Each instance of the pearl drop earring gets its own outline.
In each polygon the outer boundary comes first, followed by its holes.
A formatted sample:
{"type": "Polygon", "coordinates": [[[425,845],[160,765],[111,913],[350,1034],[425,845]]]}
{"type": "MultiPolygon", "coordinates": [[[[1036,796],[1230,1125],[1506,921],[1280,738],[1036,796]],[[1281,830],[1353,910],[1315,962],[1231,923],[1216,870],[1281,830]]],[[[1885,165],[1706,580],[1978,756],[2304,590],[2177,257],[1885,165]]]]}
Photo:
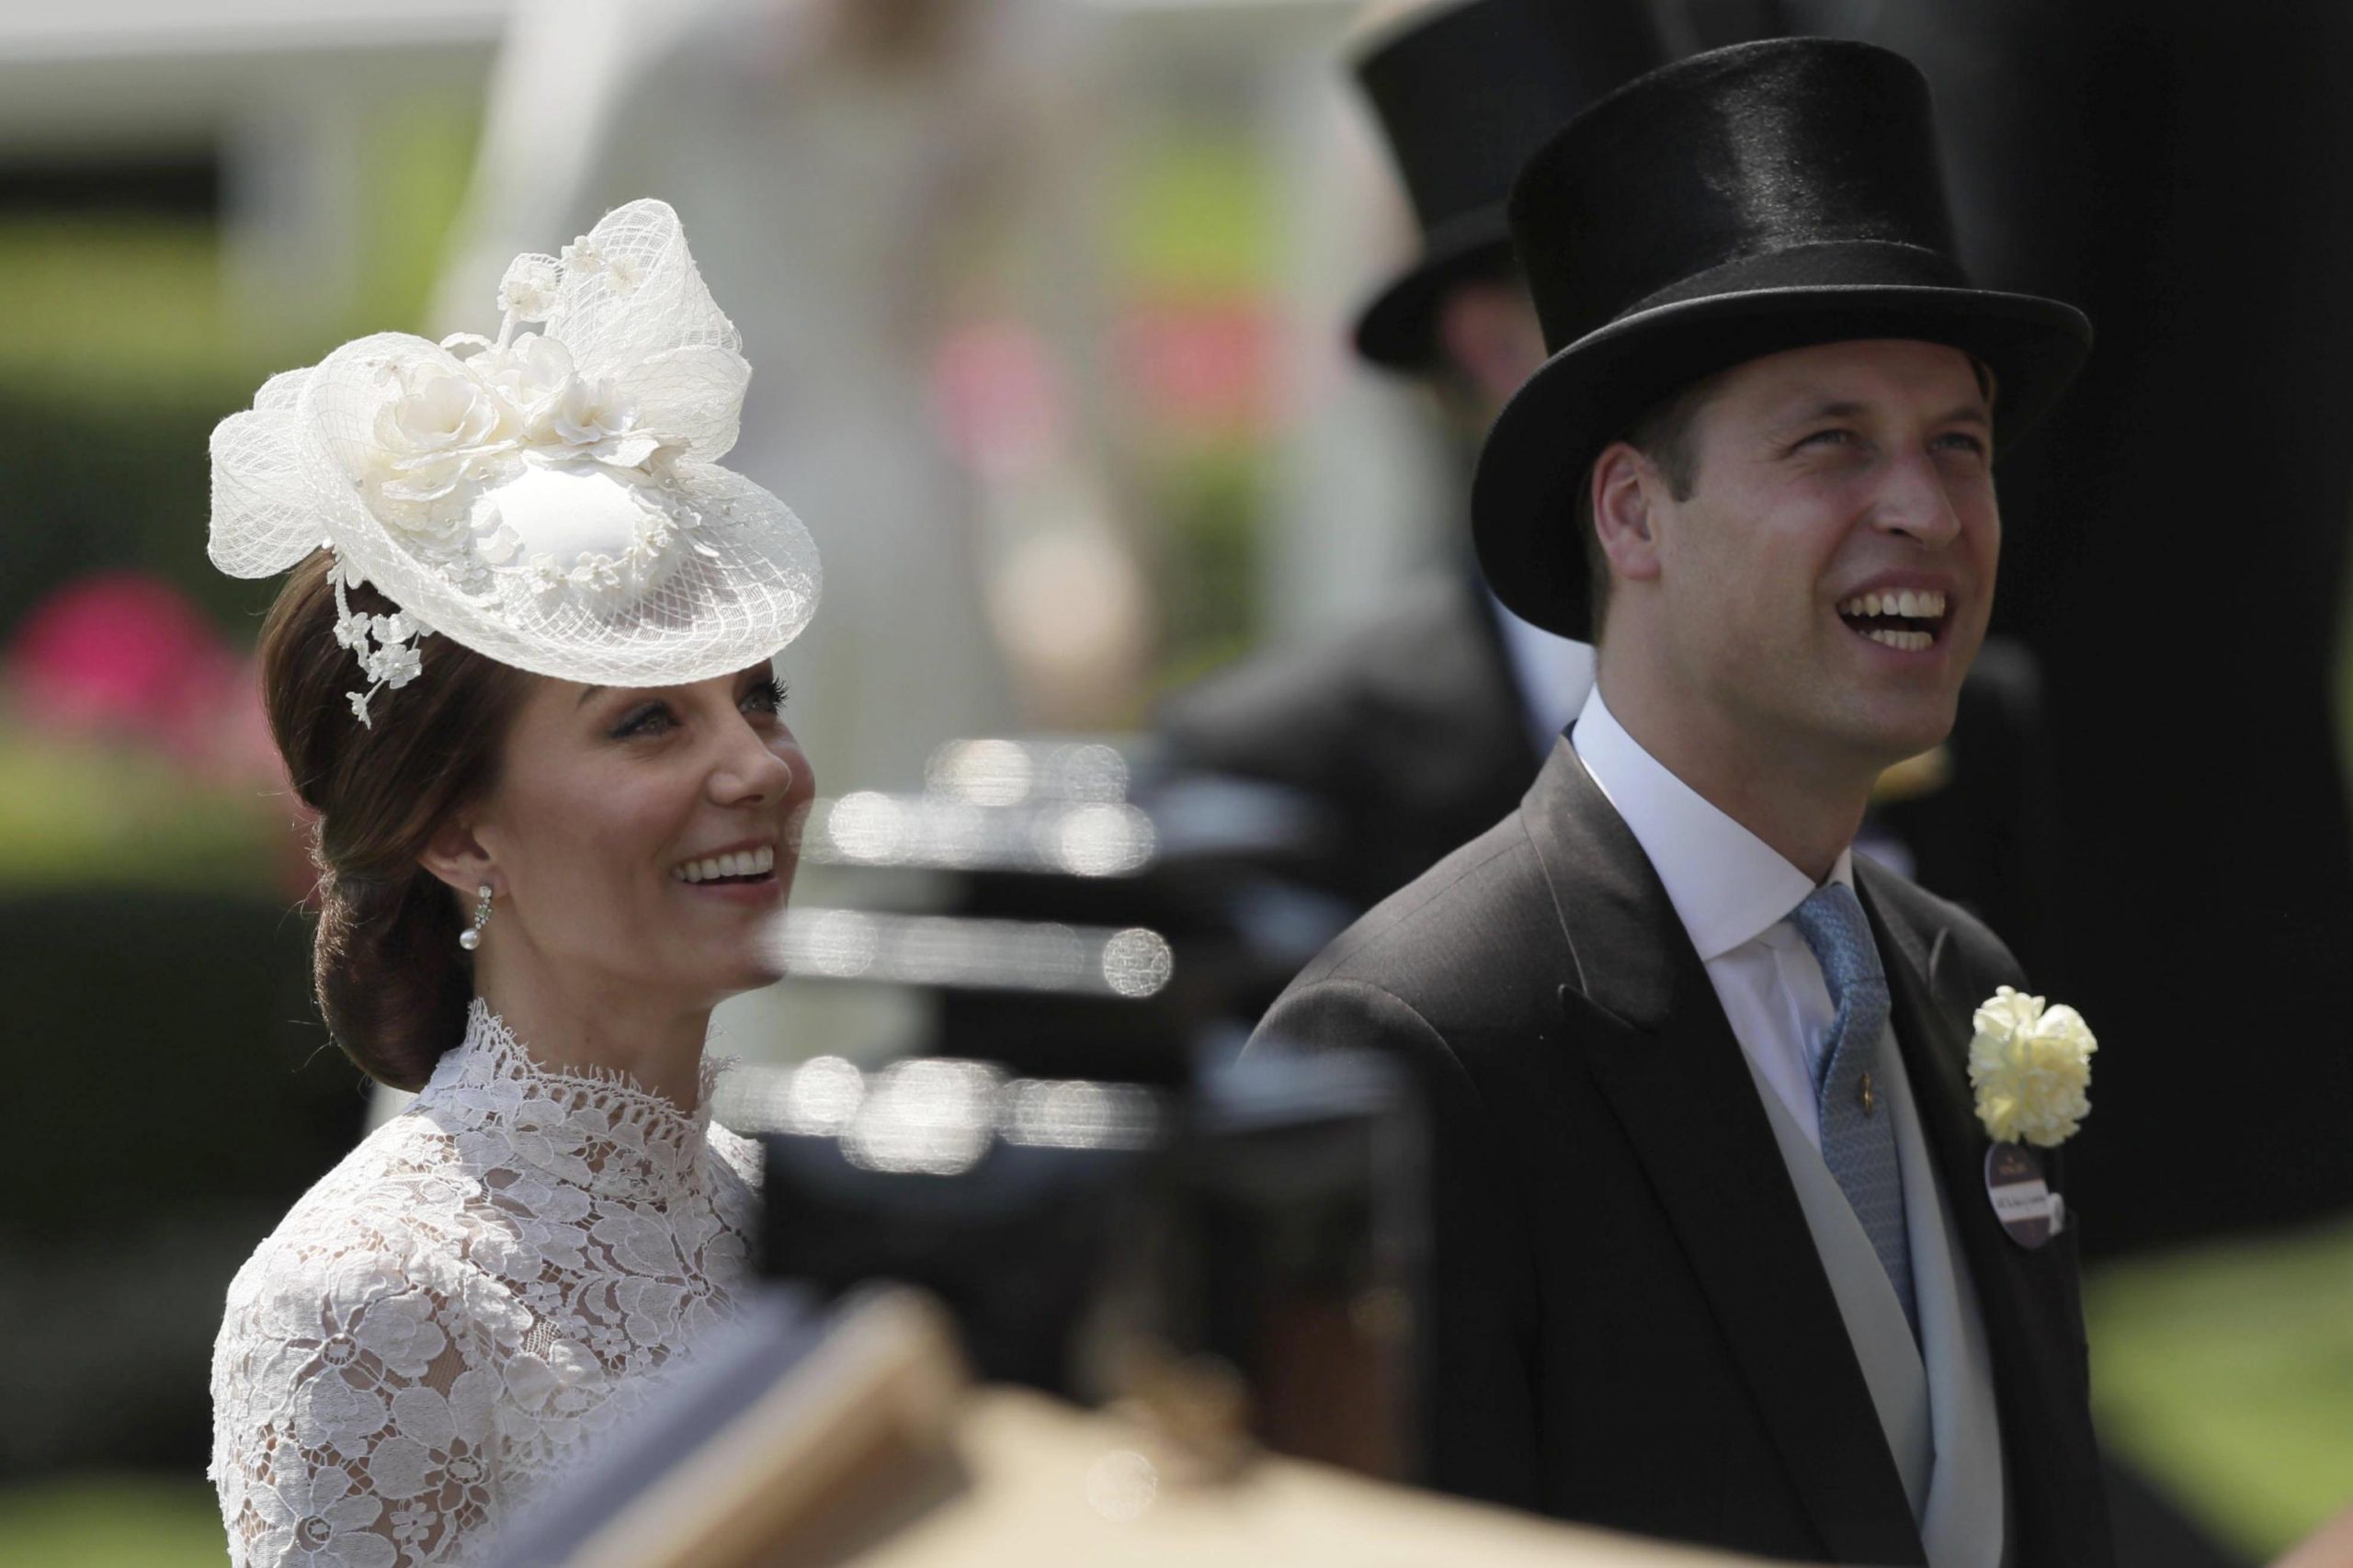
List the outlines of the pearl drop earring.
{"type": "Polygon", "coordinates": [[[490,884],[478,885],[478,901],[471,928],[460,932],[459,945],[469,953],[479,949],[483,932],[491,918],[494,890],[490,884]]]}

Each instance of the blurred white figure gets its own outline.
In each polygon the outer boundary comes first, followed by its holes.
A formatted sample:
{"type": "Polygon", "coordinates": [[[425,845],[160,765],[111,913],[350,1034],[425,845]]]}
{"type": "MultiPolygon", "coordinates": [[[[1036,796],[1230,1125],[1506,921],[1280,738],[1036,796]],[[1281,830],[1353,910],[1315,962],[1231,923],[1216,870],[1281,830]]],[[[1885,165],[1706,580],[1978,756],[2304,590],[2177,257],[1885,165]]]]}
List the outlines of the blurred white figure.
{"type": "Polygon", "coordinates": [[[828,560],[828,607],[842,608],[835,632],[796,649],[793,664],[824,675],[793,700],[794,722],[830,789],[907,786],[938,741],[1002,725],[1011,712],[1000,660],[986,629],[971,530],[972,495],[933,435],[929,386],[956,194],[988,140],[978,97],[1006,28],[972,26],[966,5],[931,0],[522,0],[498,74],[464,249],[449,283],[458,299],[473,298],[489,259],[642,193],[659,193],[694,224],[699,259],[762,369],[746,401],[735,461],[767,483],[790,486],[805,515],[831,519],[844,547],[828,560]]]}
{"type": "MultiPolygon", "coordinates": [[[[1017,714],[983,585],[986,486],[944,449],[935,409],[933,368],[942,335],[987,269],[972,256],[981,217],[997,222],[1054,180],[1053,135],[1039,106],[1063,97],[1074,35],[1071,6],[1035,0],[521,0],[495,79],[480,165],[444,297],[472,301],[507,256],[636,194],[660,193],[694,224],[698,257],[762,369],[749,392],[734,462],[825,526],[828,614],[794,651],[785,674],[807,670],[789,706],[826,793],[910,787],[942,740],[1005,729],[1017,714]]],[[[788,986],[731,1004],[725,1021],[748,1055],[817,1050],[855,1056],[886,1053],[923,1031],[912,1000],[788,986]]],[[[834,902],[822,873],[803,884],[808,903],[834,902]]]]}

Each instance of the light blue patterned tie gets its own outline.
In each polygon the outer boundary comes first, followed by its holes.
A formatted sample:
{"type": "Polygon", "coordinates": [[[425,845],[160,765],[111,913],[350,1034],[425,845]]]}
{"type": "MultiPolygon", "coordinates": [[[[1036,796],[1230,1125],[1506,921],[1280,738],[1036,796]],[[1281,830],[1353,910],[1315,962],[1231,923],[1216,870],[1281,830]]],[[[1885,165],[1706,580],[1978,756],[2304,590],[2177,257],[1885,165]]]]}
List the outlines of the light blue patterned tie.
{"type": "Polygon", "coordinates": [[[1887,1112],[1877,1061],[1890,1010],[1890,992],[1865,913],[1852,890],[1835,881],[1815,890],[1790,915],[1820,965],[1837,1014],[1813,1066],[1823,1158],[1870,1238],[1916,1337],[1918,1326],[1907,1238],[1903,1185],[1892,1115],[1887,1112]]]}

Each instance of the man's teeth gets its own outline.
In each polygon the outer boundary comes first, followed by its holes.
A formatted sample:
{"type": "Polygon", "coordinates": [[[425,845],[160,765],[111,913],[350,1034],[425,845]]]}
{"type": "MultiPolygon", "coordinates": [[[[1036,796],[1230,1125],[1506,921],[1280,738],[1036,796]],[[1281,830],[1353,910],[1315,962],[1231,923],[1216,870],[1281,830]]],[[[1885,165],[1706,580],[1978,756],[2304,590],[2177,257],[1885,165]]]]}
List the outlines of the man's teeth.
{"type": "Polygon", "coordinates": [[[1862,631],[1866,638],[1901,651],[1915,652],[1926,652],[1934,645],[1934,636],[1928,632],[1874,628],[1862,631]]]}
{"type": "Polygon", "coordinates": [[[1911,619],[1938,619],[1946,613],[1946,596],[1940,591],[1906,591],[1882,593],[1875,592],[1859,595],[1840,603],[1836,608],[1842,616],[1867,617],[1892,616],[1911,619]]]}
{"type": "Polygon", "coordinates": [[[673,869],[673,879],[690,883],[719,879],[763,875],[773,871],[775,858],[773,847],[764,846],[758,848],[687,861],[673,869]]]}

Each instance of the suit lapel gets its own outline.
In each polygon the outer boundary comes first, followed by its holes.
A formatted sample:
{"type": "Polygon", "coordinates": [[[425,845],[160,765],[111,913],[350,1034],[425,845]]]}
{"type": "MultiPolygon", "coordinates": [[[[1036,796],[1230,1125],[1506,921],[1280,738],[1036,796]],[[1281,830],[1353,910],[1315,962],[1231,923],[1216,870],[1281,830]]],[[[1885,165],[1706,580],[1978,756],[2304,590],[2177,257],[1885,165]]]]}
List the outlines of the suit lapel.
{"type": "Polygon", "coordinates": [[[1758,1094],[1702,965],[1639,845],[1566,744],[1559,744],[1523,807],[1569,944],[1575,981],[1560,988],[1561,1006],[1672,1225],[1819,1534],[1836,1560],[1894,1564],[1925,1561],[1901,1479],[1758,1094]]]}
{"type": "MultiPolygon", "coordinates": [[[[1893,1023],[1930,1151],[1946,1188],[1985,1324],[2017,1529],[2021,1543],[2081,1541],[2085,1517],[2077,1495],[2096,1497],[2101,1484],[2080,1376],[2081,1317],[2063,1249],[2055,1244],[2035,1252],[2017,1246],[2003,1231],[1985,1195],[1984,1164],[1990,1143],[1976,1119],[1966,1072],[1971,1012],[1979,997],[1948,997],[1936,973],[1950,938],[1941,928],[1923,928],[1904,919],[1885,873],[1858,858],[1857,880],[1880,942],[1891,985],[1893,1023]]],[[[2040,1560],[2030,1550],[2018,1556],[2022,1564],[2040,1560]]]]}

